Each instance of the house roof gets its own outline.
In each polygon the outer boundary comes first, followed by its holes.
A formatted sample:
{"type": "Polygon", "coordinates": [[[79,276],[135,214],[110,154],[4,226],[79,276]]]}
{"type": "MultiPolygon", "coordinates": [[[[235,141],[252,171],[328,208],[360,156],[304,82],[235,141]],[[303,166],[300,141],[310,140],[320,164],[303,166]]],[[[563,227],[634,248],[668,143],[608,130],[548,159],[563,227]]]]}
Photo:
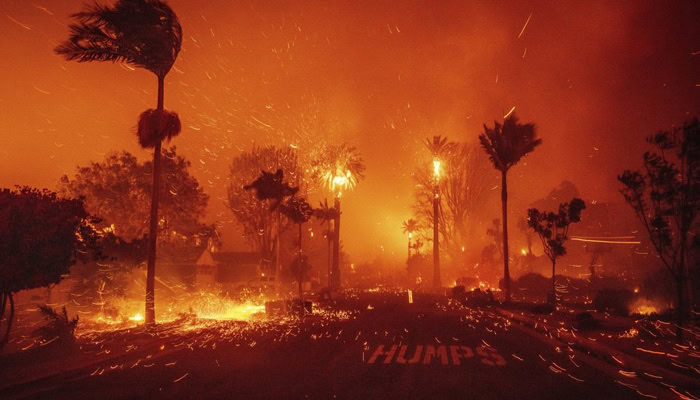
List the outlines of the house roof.
{"type": "Polygon", "coordinates": [[[228,266],[251,265],[258,265],[260,261],[260,257],[258,253],[252,252],[210,252],[209,250],[205,250],[196,262],[197,265],[211,265],[228,266]]]}

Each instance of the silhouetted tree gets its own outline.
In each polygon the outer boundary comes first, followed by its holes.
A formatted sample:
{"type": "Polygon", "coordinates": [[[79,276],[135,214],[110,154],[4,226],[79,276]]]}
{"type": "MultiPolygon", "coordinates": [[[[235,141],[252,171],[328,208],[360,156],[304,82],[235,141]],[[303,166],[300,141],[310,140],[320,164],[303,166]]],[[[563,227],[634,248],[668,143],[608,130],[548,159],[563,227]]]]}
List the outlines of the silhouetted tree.
{"type": "Polygon", "coordinates": [[[9,301],[9,315],[4,336],[0,340],[0,347],[7,343],[14,315],[14,303],[13,294],[21,290],[38,288],[57,283],[68,274],[70,267],[78,261],[92,255],[99,258],[98,236],[92,225],[97,219],[89,215],[80,199],[60,199],[55,192],[24,187],[16,190],[2,189],[0,193],[0,321],[3,317],[9,301]]]}
{"type": "MultiPolygon", "coordinates": [[[[456,260],[463,256],[462,247],[471,242],[470,237],[470,229],[475,226],[477,220],[483,211],[482,206],[487,203],[492,194],[488,189],[493,186],[490,176],[487,157],[476,145],[464,143],[457,143],[449,153],[444,155],[443,165],[444,171],[443,175],[438,183],[440,199],[438,214],[438,223],[440,239],[440,250],[446,252],[452,260],[456,260]]],[[[434,188],[433,165],[426,163],[415,171],[414,178],[416,184],[414,194],[415,200],[412,208],[421,226],[432,226],[434,199],[434,188]]]]}
{"type": "Polygon", "coordinates": [[[334,194],[334,206],[336,213],[334,224],[333,267],[331,288],[338,288],[340,284],[340,219],[341,215],[340,204],[340,198],[343,192],[354,188],[359,181],[363,179],[366,167],[362,158],[355,147],[344,142],[339,145],[329,145],[324,147],[313,157],[311,170],[312,178],[322,186],[334,194]]]}
{"type": "MultiPolygon", "coordinates": [[[[647,139],[659,151],[644,153],[643,169],[639,171],[627,170],[617,178],[624,186],[621,191],[625,199],[632,207],[647,231],[652,244],[661,261],[675,281],[677,295],[676,306],[679,326],[683,326],[689,311],[688,306],[693,304],[692,299],[693,288],[691,266],[688,262],[691,245],[689,234],[697,239],[699,228],[694,222],[700,208],[700,130],[698,118],[694,119],[669,131],[661,131],[647,139]]],[[[678,328],[678,336],[681,337],[682,329],[678,328]]],[[[698,268],[697,262],[692,268],[698,268]]]]}
{"type": "Polygon", "coordinates": [[[555,271],[556,261],[557,257],[565,255],[566,251],[564,244],[568,237],[568,232],[570,224],[579,222],[581,219],[581,213],[586,207],[584,201],[578,198],[574,198],[568,203],[561,203],[557,213],[540,211],[534,208],[528,209],[528,224],[538,235],[541,241],[545,255],[552,261],[552,290],[550,299],[550,303],[556,304],[555,271]]]}
{"type": "Polygon", "coordinates": [[[332,270],[331,255],[331,246],[334,240],[334,236],[330,228],[330,222],[336,219],[337,215],[336,209],[329,206],[326,198],[324,201],[319,203],[319,208],[315,209],[315,217],[319,220],[326,223],[326,232],[324,233],[327,240],[328,246],[327,258],[328,266],[328,286],[330,289],[331,283],[332,270]]]}
{"type": "Polygon", "coordinates": [[[164,110],[164,80],[178,56],[182,41],[182,29],[176,14],[165,2],[158,0],[117,0],[113,8],[96,4],[86,6],[84,10],[71,16],[78,22],[70,25],[70,38],[55,49],[56,53],[63,56],[67,59],[81,62],[102,61],[125,62],[152,72],[156,75],[158,84],[157,108],[142,113],[139,119],[137,132],[140,144],[145,148],[154,148],[153,174],[153,192],[151,198],[151,213],[149,229],[149,247],[147,272],[145,320],[147,325],[155,324],[154,294],[156,247],[158,228],[158,213],[161,143],[164,138],[170,139],[180,133],[180,123],[178,114],[164,110]]]}
{"type": "Polygon", "coordinates": [[[304,279],[304,274],[305,266],[308,266],[308,258],[303,256],[302,237],[303,237],[302,230],[303,224],[309,221],[313,215],[314,211],[307,201],[303,198],[292,196],[287,202],[281,205],[281,212],[294,223],[298,224],[299,232],[298,243],[299,247],[297,261],[298,272],[297,277],[299,293],[299,297],[301,301],[300,313],[303,317],[304,310],[303,303],[303,298],[302,283],[304,279]]]}
{"type": "MultiPolygon", "coordinates": [[[[276,200],[274,190],[287,190],[281,186],[268,192],[264,184],[259,198],[257,191],[246,190],[245,186],[250,186],[254,190],[253,182],[261,178],[261,171],[284,171],[283,176],[292,181],[301,181],[302,173],[298,163],[297,153],[293,148],[287,148],[279,149],[273,146],[261,147],[256,146],[248,152],[243,153],[234,158],[229,169],[229,184],[227,192],[227,205],[231,211],[236,221],[243,229],[243,234],[247,241],[260,255],[263,265],[269,266],[275,252],[279,245],[278,240],[280,233],[287,229],[290,221],[279,218],[279,209],[274,206],[282,200],[276,200]]],[[[275,173],[266,172],[274,177],[275,173]]]]}
{"type": "Polygon", "coordinates": [[[535,125],[531,123],[523,124],[519,123],[517,116],[513,112],[502,124],[495,122],[493,130],[484,124],[484,133],[479,135],[479,139],[483,147],[496,169],[501,172],[502,181],[501,188],[503,231],[503,246],[504,278],[506,297],[506,301],[510,301],[510,284],[508,246],[507,211],[507,172],[525,156],[534,150],[543,141],[536,137],[535,125]]]}

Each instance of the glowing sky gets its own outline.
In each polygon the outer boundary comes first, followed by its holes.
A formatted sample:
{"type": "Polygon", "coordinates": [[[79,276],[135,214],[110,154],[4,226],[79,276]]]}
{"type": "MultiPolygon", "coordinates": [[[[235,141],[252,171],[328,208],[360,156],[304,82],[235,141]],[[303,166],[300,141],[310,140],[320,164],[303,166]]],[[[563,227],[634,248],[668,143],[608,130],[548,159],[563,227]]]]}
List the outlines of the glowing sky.
{"type": "MultiPolygon", "coordinates": [[[[184,132],[173,142],[193,164],[193,172],[211,196],[209,218],[223,223],[224,240],[233,248],[240,245],[231,227],[231,216],[223,204],[230,159],[256,143],[295,144],[302,152],[317,140],[347,140],[357,145],[367,164],[367,179],[344,198],[343,242],[354,259],[367,259],[383,252],[405,256],[405,239],[400,230],[401,221],[411,217],[412,170],[429,156],[420,142],[426,137],[441,133],[456,141],[475,141],[485,122],[491,124],[514,107],[521,120],[535,122],[545,143],[511,173],[510,188],[514,211],[541,197],[564,179],[573,180],[586,200],[620,200],[615,174],[640,165],[644,136],[700,113],[700,33],[697,22],[700,8],[698,1],[671,2],[449,1],[196,1],[170,0],[184,30],[183,51],[166,81],[165,105],[179,112],[184,132]]],[[[20,1],[0,0],[0,187],[18,184],[54,188],[61,175],[74,173],[76,165],[99,159],[112,150],[128,150],[144,160],[149,154],[139,148],[132,130],[139,112],[155,106],[156,77],[145,71],[117,64],[67,62],[53,54],[53,48],[68,35],[69,14],[80,9],[83,1],[53,0],[20,1]]]]}

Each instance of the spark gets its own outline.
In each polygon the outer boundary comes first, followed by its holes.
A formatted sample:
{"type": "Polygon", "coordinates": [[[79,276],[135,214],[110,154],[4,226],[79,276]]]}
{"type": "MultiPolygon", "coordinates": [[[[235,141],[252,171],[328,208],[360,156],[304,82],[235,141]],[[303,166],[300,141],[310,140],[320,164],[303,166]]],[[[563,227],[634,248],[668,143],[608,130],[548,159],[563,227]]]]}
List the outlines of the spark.
{"type": "Polygon", "coordinates": [[[532,16],[532,12],[531,12],[528,17],[521,31],[518,36],[518,40],[522,36],[532,16]]]}
{"type": "Polygon", "coordinates": [[[175,383],[176,383],[180,381],[186,377],[187,377],[189,373],[185,373],[184,375],[177,379],[172,382],[175,383]]]}
{"type": "Polygon", "coordinates": [[[503,117],[504,119],[508,118],[515,109],[517,107],[513,106],[508,113],[506,113],[503,117]]]}
{"type": "Polygon", "coordinates": [[[31,30],[31,28],[29,26],[18,21],[9,15],[6,14],[7,17],[16,24],[23,28],[27,30],[31,30]]]}

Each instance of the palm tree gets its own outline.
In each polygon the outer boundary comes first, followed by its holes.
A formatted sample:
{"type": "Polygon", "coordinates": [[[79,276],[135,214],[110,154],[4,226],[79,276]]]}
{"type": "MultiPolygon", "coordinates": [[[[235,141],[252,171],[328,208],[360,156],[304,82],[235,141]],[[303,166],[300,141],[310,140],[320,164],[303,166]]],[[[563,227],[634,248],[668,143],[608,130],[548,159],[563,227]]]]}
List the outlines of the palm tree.
{"type": "Polygon", "coordinates": [[[331,265],[331,245],[333,242],[333,236],[330,229],[330,221],[335,220],[336,216],[336,209],[328,205],[327,198],[324,201],[319,203],[320,207],[315,210],[315,217],[319,220],[326,223],[326,237],[328,241],[328,250],[327,254],[328,262],[328,286],[330,289],[331,283],[331,278],[332,274],[331,265]]]}
{"type": "Polygon", "coordinates": [[[300,304],[300,316],[303,316],[304,312],[304,303],[303,298],[302,283],[304,279],[305,271],[306,267],[308,267],[308,259],[302,253],[302,227],[305,222],[308,222],[314,213],[314,211],[305,198],[300,198],[292,195],[285,204],[282,204],[280,208],[282,213],[293,222],[299,225],[299,248],[296,268],[297,270],[297,276],[300,304]]]}
{"type": "Polygon", "coordinates": [[[508,244],[507,215],[507,171],[519,162],[521,158],[533,151],[543,141],[536,136],[536,126],[532,123],[520,124],[516,114],[511,114],[502,125],[495,121],[493,130],[484,124],[484,133],[479,135],[480,142],[496,169],[500,171],[502,176],[502,214],[503,226],[502,230],[503,240],[504,280],[506,296],[506,301],[510,301],[510,286],[508,244]]]}
{"type": "Polygon", "coordinates": [[[364,178],[364,171],[366,167],[362,158],[354,146],[343,143],[339,145],[331,145],[322,150],[318,156],[312,161],[312,176],[320,185],[324,186],[334,194],[334,208],[336,213],[334,223],[334,240],[333,253],[332,288],[340,287],[339,257],[340,253],[340,198],[343,191],[353,189],[359,181],[364,178]]]}
{"type": "Polygon", "coordinates": [[[419,230],[419,226],[417,221],[413,219],[408,219],[410,220],[404,221],[402,223],[403,233],[408,235],[408,256],[410,259],[411,240],[413,232],[415,232],[419,230]]]}
{"type": "Polygon", "coordinates": [[[440,199],[439,198],[439,185],[441,166],[442,161],[452,152],[455,147],[454,142],[448,142],[446,137],[438,136],[433,136],[433,140],[426,139],[425,144],[433,158],[434,175],[433,184],[433,265],[434,269],[433,284],[434,288],[439,288],[441,284],[439,257],[439,228],[438,224],[440,199]]]}
{"type": "Polygon", "coordinates": [[[145,321],[147,325],[155,325],[154,297],[156,246],[158,223],[158,213],[161,143],[164,138],[170,139],[180,133],[180,123],[177,113],[164,111],[164,80],[174,63],[180,51],[182,40],[182,30],[177,16],[167,4],[160,0],[117,0],[113,8],[96,4],[86,6],[83,11],[71,15],[78,22],[70,25],[70,37],[56,48],[55,52],[69,60],[81,62],[102,61],[123,62],[148,70],[156,75],[158,83],[157,109],[144,112],[140,117],[137,131],[139,142],[145,148],[154,148],[153,173],[146,294],[145,321]]]}

